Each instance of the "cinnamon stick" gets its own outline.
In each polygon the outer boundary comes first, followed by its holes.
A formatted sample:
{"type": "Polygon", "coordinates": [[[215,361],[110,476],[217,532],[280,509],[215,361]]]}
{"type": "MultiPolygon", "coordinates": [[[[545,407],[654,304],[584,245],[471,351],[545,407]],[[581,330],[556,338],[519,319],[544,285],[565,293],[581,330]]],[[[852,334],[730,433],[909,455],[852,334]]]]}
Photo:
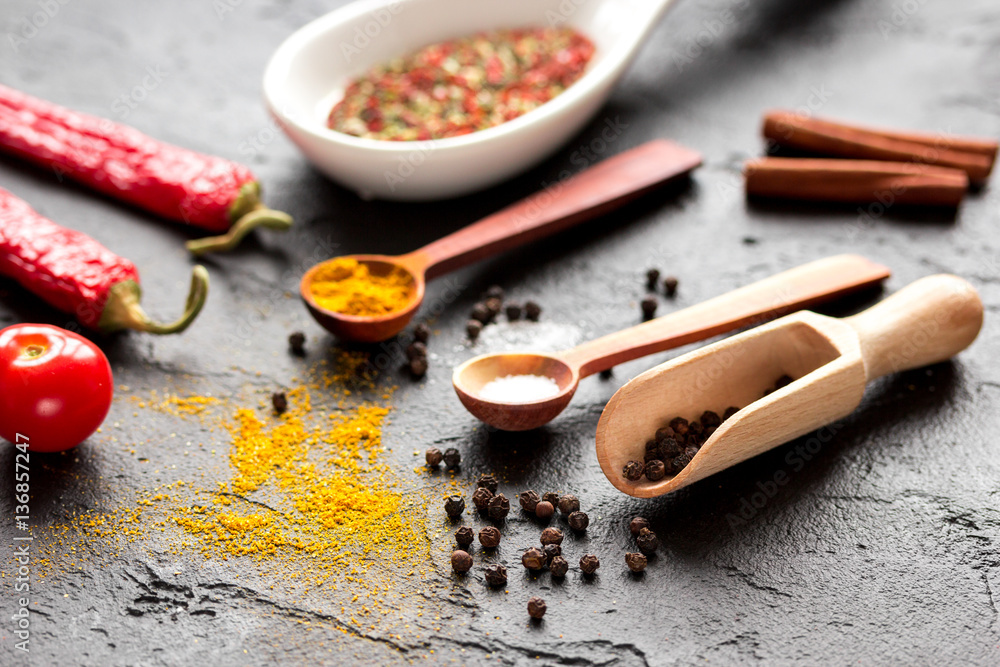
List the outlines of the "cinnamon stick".
{"type": "Polygon", "coordinates": [[[862,204],[878,202],[886,206],[895,204],[957,207],[968,189],[968,176],[961,170],[913,163],[823,158],[780,158],[770,157],[748,161],[744,166],[747,196],[813,201],[862,204]]]}
{"type": "Polygon", "coordinates": [[[992,139],[883,130],[812,118],[786,111],[771,111],[764,116],[763,133],[764,137],[779,145],[825,155],[856,159],[891,160],[944,166],[964,170],[972,182],[982,182],[989,176],[997,156],[999,142],[992,139]]]}

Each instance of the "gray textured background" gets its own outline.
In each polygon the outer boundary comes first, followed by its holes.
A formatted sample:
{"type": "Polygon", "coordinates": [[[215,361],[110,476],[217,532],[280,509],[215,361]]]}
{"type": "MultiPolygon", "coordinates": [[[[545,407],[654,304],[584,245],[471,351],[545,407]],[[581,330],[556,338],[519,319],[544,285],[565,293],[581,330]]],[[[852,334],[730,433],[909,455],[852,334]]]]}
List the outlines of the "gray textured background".
{"type": "MultiPolygon", "coordinates": [[[[704,151],[706,162],[689,187],[653,195],[603,220],[455,275],[462,294],[437,320],[429,376],[417,384],[400,375],[394,420],[385,437],[401,472],[413,468],[412,450],[436,444],[461,448],[468,478],[484,470],[504,473],[508,496],[524,488],[574,490],[595,519],[586,539],[570,541],[572,554],[591,549],[603,558],[599,577],[587,586],[573,572],[563,585],[524,577],[515,550],[534,541],[538,527],[512,511],[501,556],[512,572],[508,595],[488,593],[476,578],[449,584],[445,537],[434,546],[441,589],[428,602],[443,616],[439,626],[415,618],[410,633],[392,641],[338,618],[336,593],[290,602],[250,565],[206,568],[197,555],[172,556],[140,543],[114,556],[91,544],[98,567],[72,569],[62,564],[33,590],[31,664],[260,664],[276,660],[381,663],[426,659],[527,664],[664,664],[760,662],[771,664],[999,664],[997,605],[1000,477],[996,435],[1000,426],[1000,263],[997,252],[998,186],[971,196],[954,217],[893,210],[868,220],[851,208],[748,207],[741,193],[740,164],[763,149],[757,130],[762,110],[781,106],[878,124],[993,136],[1000,134],[1000,7],[990,0],[684,1],[659,27],[592,126],[542,167],[488,192],[442,204],[368,204],[316,175],[283,137],[275,136],[260,102],[260,75],[268,56],[289,32],[341,3],[310,0],[134,3],[105,0],[69,0],[16,50],[10,39],[45,2],[4,0],[0,16],[0,82],[82,110],[121,119],[121,100],[153,70],[159,79],[125,121],[159,138],[249,163],[264,182],[268,202],[295,215],[298,229],[286,236],[262,235],[234,254],[209,260],[213,286],[207,309],[186,335],[174,337],[122,336],[101,340],[121,383],[140,396],[156,388],[255,398],[287,382],[334,344],[287,292],[317,253],[405,252],[526,195],[570,165],[572,152],[589,146],[609,117],[629,125],[607,155],[664,135],[704,151]],[[812,259],[844,251],[857,251],[892,266],[891,291],[934,271],[958,272],[980,289],[988,314],[980,339],[956,361],[886,379],[871,387],[863,405],[799,472],[785,462],[792,443],[669,497],[646,503],[624,498],[602,478],[592,441],[602,405],[624,380],[672,355],[662,355],[618,368],[612,381],[586,380],[569,410],[547,429],[519,435],[489,434],[461,409],[449,386],[451,365],[519,337],[565,346],[636,322],[644,268],[654,264],[681,278],[678,308],[812,259]],[[544,305],[544,327],[492,329],[473,353],[462,345],[465,312],[492,282],[544,305]],[[650,517],[665,546],[641,580],[626,575],[627,518],[640,512],[650,517]],[[730,520],[779,469],[792,479],[740,526],[730,520]],[[305,364],[285,354],[285,336],[297,328],[309,333],[311,355],[305,364]],[[543,625],[526,624],[524,600],[539,590],[551,607],[543,625]]],[[[68,455],[49,457],[32,468],[35,525],[57,524],[71,512],[127,504],[130,491],[189,476],[208,459],[180,456],[170,433],[225,444],[223,436],[140,413],[120,396],[107,423],[119,426],[68,455]]],[[[0,183],[58,222],[83,230],[135,261],[144,277],[148,311],[168,317],[178,310],[191,264],[181,245],[191,234],[7,160],[0,160],[0,183]]],[[[66,322],[9,281],[0,281],[0,325],[27,320],[66,322]]],[[[12,514],[12,449],[0,452],[0,517],[12,514]]],[[[0,664],[23,664],[5,620],[0,623],[0,664]]],[[[10,545],[12,526],[2,521],[0,544],[10,545]]],[[[428,298],[440,300],[448,284],[434,284],[428,298]]],[[[857,301],[827,312],[842,314],[867,304],[857,301]]],[[[2,609],[13,609],[7,578],[2,609]]]]}

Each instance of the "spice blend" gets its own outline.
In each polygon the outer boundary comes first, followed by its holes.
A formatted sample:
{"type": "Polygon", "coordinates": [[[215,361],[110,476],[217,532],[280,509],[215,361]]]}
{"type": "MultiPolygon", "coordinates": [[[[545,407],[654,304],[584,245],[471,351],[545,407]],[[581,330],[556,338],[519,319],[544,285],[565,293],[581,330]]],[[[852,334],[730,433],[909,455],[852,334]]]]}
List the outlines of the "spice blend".
{"type": "Polygon", "coordinates": [[[349,315],[367,317],[384,315],[401,310],[412,301],[414,293],[414,283],[410,274],[396,266],[384,275],[373,273],[368,265],[349,257],[338,257],[323,263],[314,275],[309,287],[311,297],[319,307],[329,311],[349,315]]]}

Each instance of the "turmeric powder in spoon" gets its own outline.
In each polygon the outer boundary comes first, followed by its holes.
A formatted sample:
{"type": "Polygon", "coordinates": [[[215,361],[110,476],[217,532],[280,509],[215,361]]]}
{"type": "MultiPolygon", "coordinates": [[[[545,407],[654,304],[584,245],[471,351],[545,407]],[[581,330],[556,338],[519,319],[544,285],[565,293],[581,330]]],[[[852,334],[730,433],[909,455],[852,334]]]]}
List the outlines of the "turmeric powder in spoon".
{"type": "Polygon", "coordinates": [[[351,257],[339,257],[324,263],[310,283],[311,294],[317,305],[327,310],[347,315],[362,316],[380,316],[400,310],[409,304],[413,298],[414,282],[411,275],[399,267],[393,267],[383,275],[373,273],[370,266],[351,257]]]}

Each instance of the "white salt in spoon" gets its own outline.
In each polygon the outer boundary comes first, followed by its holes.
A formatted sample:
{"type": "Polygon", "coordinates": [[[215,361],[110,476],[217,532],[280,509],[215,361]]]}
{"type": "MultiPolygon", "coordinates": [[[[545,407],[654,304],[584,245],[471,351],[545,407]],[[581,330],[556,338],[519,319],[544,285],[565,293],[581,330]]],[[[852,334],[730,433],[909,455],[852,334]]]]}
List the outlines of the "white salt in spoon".
{"type": "MultiPolygon", "coordinates": [[[[579,132],[605,102],[653,27],[675,0],[364,0],[350,4],[311,22],[290,36],[277,50],[266,68],[263,84],[266,103],[284,131],[316,168],[332,179],[368,197],[399,200],[433,200],[465,194],[502,181],[538,163],[579,132]],[[596,51],[586,73],[563,93],[537,109],[501,125],[464,136],[418,142],[379,141],[340,133],[327,128],[326,120],[349,80],[375,65],[412,52],[430,44],[493,29],[559,25],[578,29],[595,43],[596,51]]],[[[608,117],[598,135],[587,141],[588,153],[600,155],[625,132],[626,124],[615,115],[608,117]]]]}

